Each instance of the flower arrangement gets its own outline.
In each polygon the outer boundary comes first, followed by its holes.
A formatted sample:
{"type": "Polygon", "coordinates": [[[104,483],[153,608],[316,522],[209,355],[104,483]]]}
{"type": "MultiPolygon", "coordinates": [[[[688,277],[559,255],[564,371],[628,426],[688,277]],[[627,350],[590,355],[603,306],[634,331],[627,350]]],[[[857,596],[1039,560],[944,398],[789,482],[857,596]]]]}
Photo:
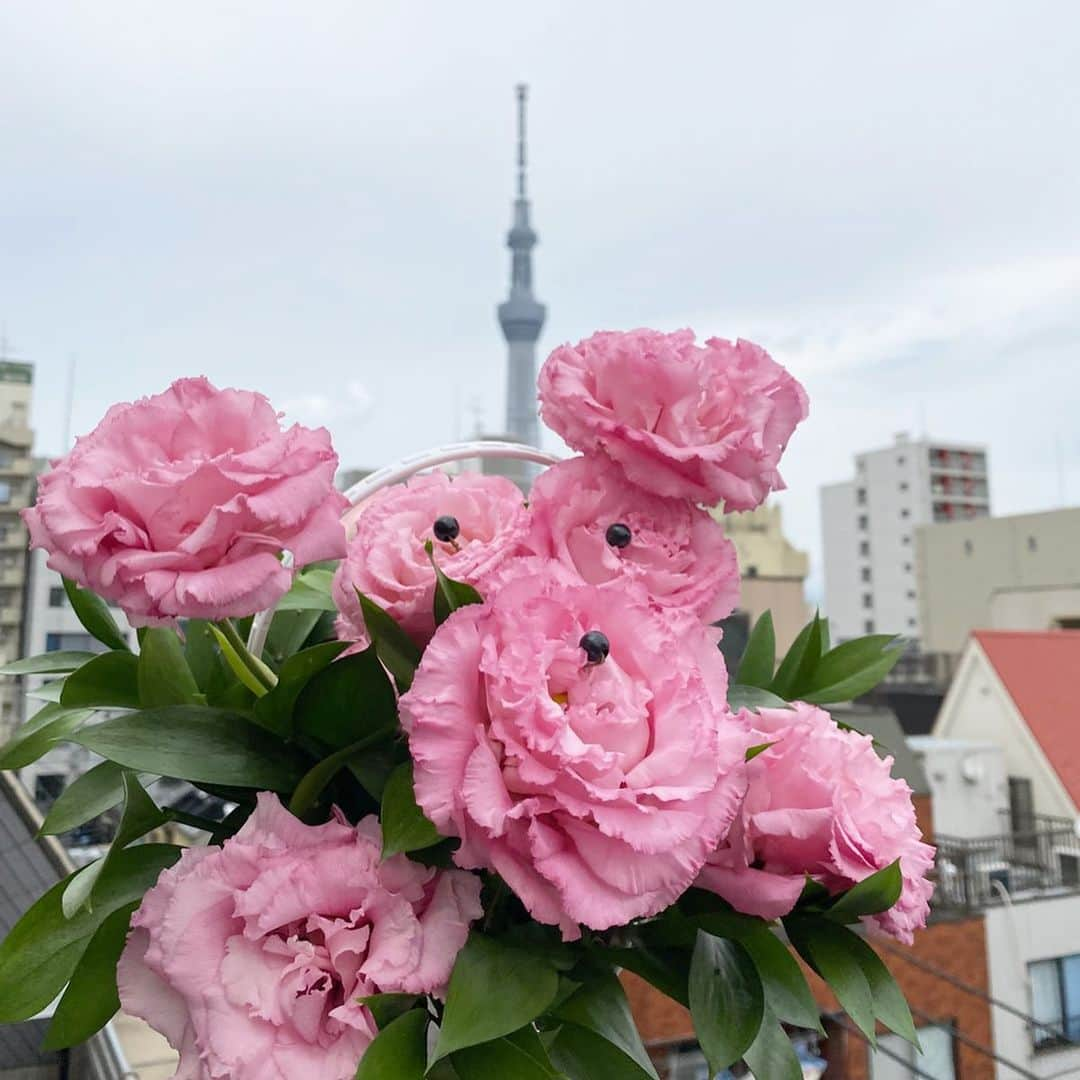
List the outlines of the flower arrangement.
{"type": "Polygon", "coordinates": [[[820,707],[866,693],[900,655],[886,635],[830,646],[827,623],[815,616],[778,664],[770,618],[759,619],[736,673],[727,672],[715,627],[739,602],[733,546],[702,505],[749,510],[782,485],[778,460],[808,407],[802,387],[757,345],[644,330],[602,334],[552,353],[539,378],[542,417],[580,455],[551,466],[536,481],[529,499],[501,477],[430,471],[381,489],[354,507],[332,487],[337,460],[325,430],[285,429],[264,397],[188,379],[133,405],[118,405],[41,479],[36,505],[25,513],[33,545],[47,550],[80,620],[105,651],[47,654],[10,664],[5,675],[49,675],[49,701],[0,752],[0,767],[20,768],[65,739],[91,749],[103,760],[62,794],[43,825],[54,834],[122,805],[121,825],[107,854],[46,892],[0,945],[0,1023],[27,1020],[56,1000],[46,1044],[69,1047],[96,1032],[119,1007],[150,1022],[177,1049],[182,1080],[432,1080],[656,1078],[617,976],[632,970],[688,1009],[714,1072],[743,1059],[761,1080],[801,1077],[784,1025],[820,1030],[819,1012],[795,954],[822,977],[869,1040],[880,1022],[915,1040],[905,1001],[866,938],[880,932],[906,942],[927,921],[932,850],[921,841],[909,793],[864,735],[840,726],[820,707]],[[185,780],[234,806],[222,821],[199,821],[210,841],[186,848],[144,840],[171,816],[146,790],[158,776],[185,780]],[[139,628],[135,652],[114,622],[107,600],[139,628]]]}

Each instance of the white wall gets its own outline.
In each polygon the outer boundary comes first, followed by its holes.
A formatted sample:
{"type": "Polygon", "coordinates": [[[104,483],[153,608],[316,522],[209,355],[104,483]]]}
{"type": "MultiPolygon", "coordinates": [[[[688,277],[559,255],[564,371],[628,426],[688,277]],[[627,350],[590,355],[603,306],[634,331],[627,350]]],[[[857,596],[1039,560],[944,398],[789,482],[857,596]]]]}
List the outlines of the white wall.
{"type": "MultiPolygon", "coordinates": [[[[987,909],[985,917],[991,995],[1030,1016],[1032,1005],[1026,965],[1035,961],[1080,953],[1080,895],[1063,897],[1043,898],[987,909]]],[[[998,1008],[992,1008],[995,1047],[1000,1056],[1018,1064],[1040,1077],[1080,1077],[1080,1047],[1033,1052],[1030,1032],[1025,1021],[998,1008]]],[[[1016,1072],[998,1063],[996,1075],[1000,1080],[1014,1080],[1016,1072]]]]}
{"type": "Polygon", "coordinates": [[[864,610],[861,605],[862,588],[859,576],[859,566],[868,564],[867,560],[859,558],[856,530],[855,486],[852,482],[823,486],[820,491],[825,585],[824,614],[829,618],[832,639],[836,642],[863,635],[865,619],[872,617],[872,612],[864,610]]]}
{"type": "Polygon", "coordinates": [[[1002,747],[987,743],[961,742],[926,736],[908,738],[908,745],[923,766],[931,789],[934,829],[937,834],[967,839],[1001,835],[1009,827],[1004,815],[1010,805],[1005,757],[1002,747]]]}

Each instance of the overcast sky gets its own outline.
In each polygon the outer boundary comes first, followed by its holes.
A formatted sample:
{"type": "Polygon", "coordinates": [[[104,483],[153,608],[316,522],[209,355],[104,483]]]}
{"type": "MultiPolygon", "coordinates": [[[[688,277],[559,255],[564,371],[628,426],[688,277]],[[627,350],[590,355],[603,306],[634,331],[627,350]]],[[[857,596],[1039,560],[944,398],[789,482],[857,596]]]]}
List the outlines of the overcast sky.
{"type": "Polygon", "coordinates": [[[994,510],[1007,513],[1080,501],[1080,7],[1070,0],[913,3],[555,3],[193,2],[169,4],[11,0],[0,7],[0,310],[14,354],[36,365],[34,420],[42,453],[61,449],[68,361],[77,357],[73,431],[89,430],[111,402],[154,392],[184,373],[263,391],[294,418],[330,426],[344,464],[368,466],[502,422],[504,348],[493,311],[507,288],[515,81],[531,83],[530,144],[538,295],[550,307],[541,352],[600,328],[654,327],[757,339],[808,385],[812,414],[789,447],[783,501],[790,536],[819,559],[818,485],[848,477],[853,452],[890,442],[898,430],[990,443],[994,510]]]}

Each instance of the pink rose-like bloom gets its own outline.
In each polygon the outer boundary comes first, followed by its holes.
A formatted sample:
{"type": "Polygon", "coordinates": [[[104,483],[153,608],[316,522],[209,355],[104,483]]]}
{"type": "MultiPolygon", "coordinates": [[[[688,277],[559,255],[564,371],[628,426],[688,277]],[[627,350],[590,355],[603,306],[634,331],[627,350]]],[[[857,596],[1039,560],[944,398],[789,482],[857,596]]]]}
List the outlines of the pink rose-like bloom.
{"type": "Polygon", "coordinates": [[[807,414],[807,397],[801,385],[760,347],[748,341],[711,338],[699,347],[689,329],[667,334],[643,328],[628,332],[600,332],[574,346],[561,346],[548,357],[538,378],[542,417],[573,448],[586,453],[605,452],[636,484],[663,496],[685,498],[711,506],[723,502],[727,510],[749,510],[760,504],[770,491],[784,488],[776,466],[796,426],[807,414]]]}
{"type": "Polygon", "coordinates": [[[343,555],[344,533],[339,517],[347,502],[332,487],[337,461],[327,431],[295,425],[282,432],[277,413],[262,395],[240,390],[218,390],[204,378],[178,380],[163,394],[112,407],[98,426],[40,478],[36,505],[23,512],[33,546],[49,551],[48,566],[120,607],[134,626],[170,623],[181,617],[215,619],[246,616],[273,604],[291,587],[292,573],[279,561],[282,550],[290,550],[297,566],[343,555]]]}
{"type": "Polygon", "coordinates": [[[548,468],[535,482],[530,493],[530,531],[526,546],[538,555],[557,560],[572,569],[585,583],[598,585],[629,580],[640,584],[657,605],[684,610],[710,623],[730,615],[738,601],[740,577],[734,545],[724,536],[723,528],[706,512],[683,499],[661,498],[631,484],[620,470],[603,457],[577,457],[548,468]],[[606,534],[612,525],[627,526],[631,538],[623,548],[610,543],[606,534]]]}
{"type": "Polygon", "coordinates": [[[773,920],[793,910],[809,874],[835,895],[899,859],[903,878],[902,895],[892,908],[867,920],[881,930],[910,945],[914,931],[926,925],[933,886],[926,876],[933,864],[934,848],[922,842],[908,784],[890,776],[893,758],[879,758],[870,737],[839,728],[826,711],[800,702],[791,709],[764,709],[752,717],[754,744],[774,743],[749,763],[750,782],[742,810],[724,843],[710,857],[696,884],[720,895],[739,911],[773,920]]]}
{"type": "Polygon", "coordinates": [[[518,554],[529,522],[521,491],[506,477],[464,473],[453,478],[438,470],[382,490],[360,506],[345,558],[334,577],[333,596],[341,614],[336,628],[340,639],[367,642],[367,634],[356,591],[366,594],[394,617],[418,644],[424,645],[435,631],[433,607],[437,579],[424,543],[431,540],[438,565],[449,578],[470,584],[482,592],[484,581],[508,559],[518,554]],[[432,533],[435,520],[446,515],[456,519],[461,531],[453,542],[442,542],[432,533]]]}
{"type": "Polygon", "coordinates": [[[118,982],[122,1008],[158,1029],[181,1055],[176,1080],[295,1080],[299,1077],[347,1080],[378,1031],[370,1011],[355,999],[380,992],[441,993],[472,921],[481,915],[479,878],[458,870],[442,872],[420,866],[399,854],[380,862],[381,836],[377,820],[370,816],[354,828],[338,819],[313,828],[298,821],[270,794],[260,794],[255,813],[223,847],[186,848],[177,865],[164,871],[133,917],[131,933],[119,963],[118,982]]]}
{"type": "Polygon", "coordinates": [[[587,586],[574,582],[565,567],[524,558],[504,574],[489,602],[460,608],[437,630],[401,703],[402,723],[409,735],[418,803],[441,832],[463,840],[454,858],[461,867],[487,867],[500,875],[539,922],[559,925],[568,940],[580,935],[579,923],[600,930],[659,912],[673,902],[691,883],[733,819],[745,787],[747,728],[726,709],[726,671],[720,654],[701,631],[685,634],[685,615],[657,610],[637,589],[587,586]],[[592,630],[608,637],[611,651],[603,662],[588,664],[580,639],[592,630]]]}

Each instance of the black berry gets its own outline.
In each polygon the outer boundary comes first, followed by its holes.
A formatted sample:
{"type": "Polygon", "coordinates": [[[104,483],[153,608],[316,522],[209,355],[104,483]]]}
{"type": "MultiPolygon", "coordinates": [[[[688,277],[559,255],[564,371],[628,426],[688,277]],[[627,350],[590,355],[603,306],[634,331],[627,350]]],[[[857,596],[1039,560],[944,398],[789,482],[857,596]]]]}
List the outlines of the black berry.
{"type": "Polygon", "coordinates": [[[632,531],[625,523],[614,523],[607,528],[605,535],[606,542],[611,546],[618,549],[626,548],[631,543],[632,537],[632,531]]]}
{"type": "Polygon", "coordinates": [[[460,526],[458,521],[453,515],[444,515],[437,518],[433,524],[433,532],[437,540],[441,542],[452,542],[460,535],[460,526]]]}
{"type": "Polygon", "coordinates": [[[606,635],[599,631],[593,630],[584,634],[578,643],[584,651],[589,665],[595,665],[602,663],[608,656],[610,652],[610,642],[606,635]]]}

